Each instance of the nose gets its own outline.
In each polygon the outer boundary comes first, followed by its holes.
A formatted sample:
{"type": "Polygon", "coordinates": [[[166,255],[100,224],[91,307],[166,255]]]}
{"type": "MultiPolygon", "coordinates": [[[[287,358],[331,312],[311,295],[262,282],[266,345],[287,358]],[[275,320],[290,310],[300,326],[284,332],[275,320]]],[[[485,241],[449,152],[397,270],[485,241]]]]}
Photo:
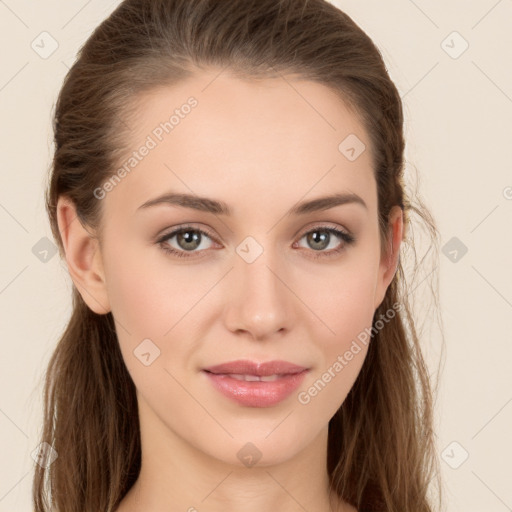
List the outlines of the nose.
{"type": "Polygon", "coordinates": [[[249,262],[235,253],[234,269],[230,272],[230,282],[226,307],[224,311],[226,327],[231,331],[238,334],[243,333],[256,340],[262,340],[274,337],[288,331],[297,321],[295,308],[299,302],[287,283],[287,274],[282,263],[277,256],[269,250],[264,250],[254,261],[249,262]]]}

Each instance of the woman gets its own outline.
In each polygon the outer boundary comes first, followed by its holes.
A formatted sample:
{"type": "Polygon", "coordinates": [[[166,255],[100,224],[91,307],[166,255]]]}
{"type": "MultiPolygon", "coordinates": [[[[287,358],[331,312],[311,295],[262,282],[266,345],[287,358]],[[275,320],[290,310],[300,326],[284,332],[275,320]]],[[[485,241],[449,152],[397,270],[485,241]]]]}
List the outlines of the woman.
{"type": "Polygon", "coordinates": [[[433,511],[428,486],[435,472],[431,388],[409,306],[400,255],[411,209],[421,215],[435,237],[435,227],[426,209],[416,209],[405,195],[403,179],[403,115],[400,97],[373,42],[349,17],[324,0],[126,0],[91,34],[66,78],[56,106],[54,165],[47,193],[47,207],[53,232],[74,283],[72,316],[48,367],[43,438],[53,451],[52,462],[37,468],[34,483],[35,511],[286,511],[433,511]]]}

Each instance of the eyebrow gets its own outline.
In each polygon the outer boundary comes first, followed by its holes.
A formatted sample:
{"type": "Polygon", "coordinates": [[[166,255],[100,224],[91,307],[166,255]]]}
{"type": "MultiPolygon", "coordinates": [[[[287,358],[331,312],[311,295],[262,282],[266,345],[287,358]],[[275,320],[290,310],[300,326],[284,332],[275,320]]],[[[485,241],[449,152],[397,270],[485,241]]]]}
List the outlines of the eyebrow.
{"type": "MultiPolygon", "coordinates": [[[[138,209],[144,209],[158,205],[166,204],[189,208],[214,214],[230,216],[232,212],[230,208],[226,203],[222,201],[190,194],[176,193],[166,193],[142,204],[138,209]]],[[[359,195],[352,193],[339,193],[301,202],[291,208],[287,213],[289,215],[302,215],[319,211],[327,210],[341,205],[350,204],[358,204],[367,209],[368,208],[365,202],[359,195]]]]}

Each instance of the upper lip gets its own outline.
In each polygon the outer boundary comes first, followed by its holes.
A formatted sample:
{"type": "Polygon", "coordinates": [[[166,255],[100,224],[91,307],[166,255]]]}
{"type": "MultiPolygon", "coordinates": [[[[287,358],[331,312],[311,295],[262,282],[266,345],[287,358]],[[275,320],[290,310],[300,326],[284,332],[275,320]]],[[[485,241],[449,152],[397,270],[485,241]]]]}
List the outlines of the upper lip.
{"type": "Polygon", "coordinates": [[[203,370],[216,374],[234,374],[247,375],[264,376],[277,375],[296,374],[307,370],[307,368],[286,361],[278,360],[263,362],[260,363],[248,360],[237,360],[230,362],[224,363],[206,368],[203,370]]]}

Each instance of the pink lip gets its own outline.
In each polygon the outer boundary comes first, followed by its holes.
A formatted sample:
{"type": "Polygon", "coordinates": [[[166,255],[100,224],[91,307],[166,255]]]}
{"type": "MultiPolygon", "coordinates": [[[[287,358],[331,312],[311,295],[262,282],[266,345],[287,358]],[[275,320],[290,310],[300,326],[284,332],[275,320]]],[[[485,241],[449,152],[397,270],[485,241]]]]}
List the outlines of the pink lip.
{"type": "Polygon", "coordinates": [[[260,363],[244,360],[240,360],[210,367],[203,370],[217,390],[229,398],[244,406],[255,407],[268,407],[276,404],[284,400],[300,385],[309,369],[284,361],[273,361],[260,363]],[[230,374],[261,376],[279,375],[275,381],[245,381],[232,378],[230,374]]]}

